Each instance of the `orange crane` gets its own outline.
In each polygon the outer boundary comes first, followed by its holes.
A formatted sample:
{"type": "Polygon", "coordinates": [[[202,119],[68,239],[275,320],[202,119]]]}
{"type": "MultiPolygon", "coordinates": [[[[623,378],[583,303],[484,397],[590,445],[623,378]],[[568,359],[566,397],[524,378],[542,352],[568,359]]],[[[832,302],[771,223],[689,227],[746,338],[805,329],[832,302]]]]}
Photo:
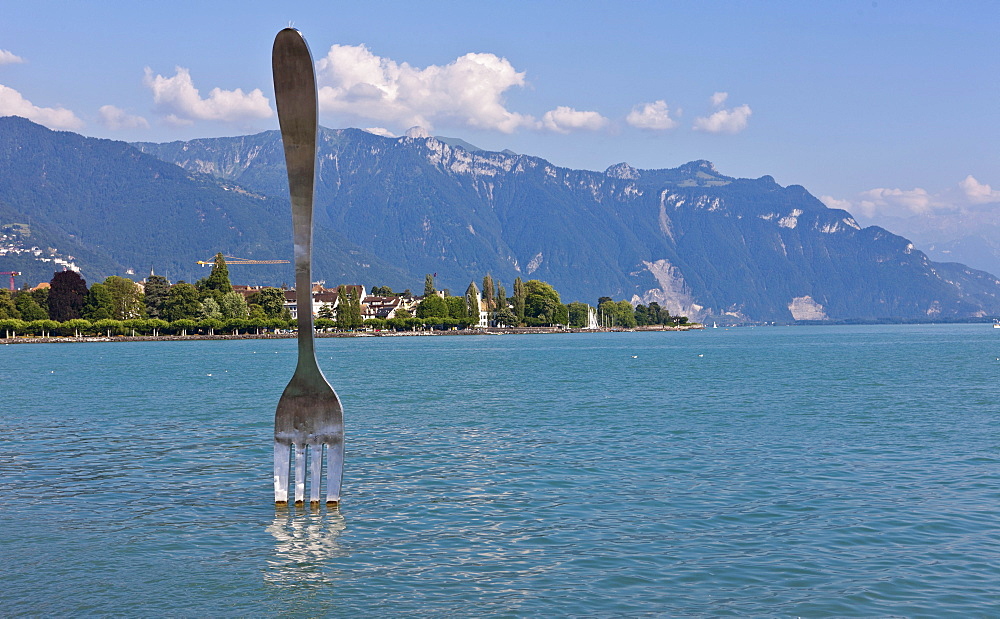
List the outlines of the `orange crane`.
{"type": "MultiPolygon", "coordinates": [[[[224,256],[226,265],[238,264],[287,264],[291,261],[285,260],[258,260],[242,259],[229,256],[224,256]]],[[[202,266],[213,266],[215,263],[214,259],[207,261],[196,261],[196,263],[202,266]]]]}
{"type": "Polygon", "coordinates": [[[0,275],[9,275],[10,279],[9,290],[12,291],[16,290],[15,286],[15,282],[14,280],[15,276],[20,276],[22,273],[14,271],[10,271],[8,272],[0,272],[0,275]]]}

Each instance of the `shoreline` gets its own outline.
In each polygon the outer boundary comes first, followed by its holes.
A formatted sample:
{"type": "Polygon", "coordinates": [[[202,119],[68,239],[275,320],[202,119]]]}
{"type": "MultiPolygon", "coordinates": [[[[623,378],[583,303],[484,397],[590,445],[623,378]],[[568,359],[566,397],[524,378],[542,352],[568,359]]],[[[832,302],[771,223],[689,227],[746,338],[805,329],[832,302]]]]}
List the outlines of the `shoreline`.
{"type": "MultiPolygon", "coordinates": [[[[580,328],[566,329],[544,327],[494,328],[438,331],[434,330],[426,331],[334,332],[316,332],[316,338],[392,337],[461,336],[486,335],[517,335],[627,332],[668,331],[686,331],[704,329],[702,324],[677,326],[639,327],[631,329],[618,328],[584,329],[580,328]]],[[[210,335],[202,334],[185,335],[133,336],[118,335],[112,336],[51,336],[47,337],[31,336],[18,336],[11,338],[0,338],[0,344],[83,343],[140,342],[175,341],[288,339],[297,338],[297,333],[229,334],[210,335]]]]}

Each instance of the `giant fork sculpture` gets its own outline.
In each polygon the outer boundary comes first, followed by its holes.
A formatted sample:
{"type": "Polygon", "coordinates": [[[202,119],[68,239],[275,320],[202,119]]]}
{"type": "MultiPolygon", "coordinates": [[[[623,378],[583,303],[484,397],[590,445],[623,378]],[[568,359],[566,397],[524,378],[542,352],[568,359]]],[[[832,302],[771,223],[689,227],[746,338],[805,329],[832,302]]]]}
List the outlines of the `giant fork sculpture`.
{"type": "Polygon", "coordinates": [[[278,403],[275,415],[274,446],[274,487],[276,504],[287,504],[291,447],[295,447],[295,504],[304,504],[306,481],[306,453],[308,445],[310,465],[310,504],[319,504],[324,445],[327,446],[327,480],[326,503],[339,504],[344,455],[343,414],[340,400],[321,372],[315,357],[311,289],[312,216],[315,173],[317,129],[317,93],[312,57],[304,38],[296,29],[287,28],[280,31],[275,38],[272,55],[274,89],[289,182],[293,227],[295,278],[298,309],[298,361],[293,375],[278,403]]]}

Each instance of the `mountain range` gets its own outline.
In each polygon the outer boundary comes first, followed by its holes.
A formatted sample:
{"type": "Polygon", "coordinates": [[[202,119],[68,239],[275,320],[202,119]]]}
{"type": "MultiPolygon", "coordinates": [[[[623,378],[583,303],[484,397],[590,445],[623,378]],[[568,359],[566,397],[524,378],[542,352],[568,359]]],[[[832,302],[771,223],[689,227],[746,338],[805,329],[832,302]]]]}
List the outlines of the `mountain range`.
{"type": "MultiPolygon", "coordinates": [[[[769,176],[748,180],[723,175],[708,161],[694,161],[672,169],[640,170],[621,162],[602,172],[562,168],[531,155],[485,151],[461,141],[415,134],[395,139],[355,129],[320,129],[316,192],[314,277],[334,284],[354,282],[419,289],[426,273],[436,273],[438,286],[459,292],[488,273],[511,289],[513,278],[546,280],[562,293],[564,302],[580,300],[594,304],[599,296],[659,303],[673,313],[745,321],[927,319],[958,319],[1000,314],[1000,279],[956,263],[933,262],[907,240],[878,227],[863,227],[846,211],[828,208],[800,186],[780,186],[769,176]]],[[[282,147],[279,132],[161,144],[111,142],[47,129],[16,117],[0,119],[0,236],[0,243],[26,245],[25,228],[44,255],[72,256],[89,280],[153,268],[174,280],[204,276],[195,263],[218,252],[250,259],[291,258],[290,225],[282,147]]],[[[292,281],[289,265],[239,265],[230,269],[234,280],[275,284],[292,281]]],[[[20,256],[15,267],[11,253],[0,255],[0,270],[29,270],[38,259],[20,256]]]]}

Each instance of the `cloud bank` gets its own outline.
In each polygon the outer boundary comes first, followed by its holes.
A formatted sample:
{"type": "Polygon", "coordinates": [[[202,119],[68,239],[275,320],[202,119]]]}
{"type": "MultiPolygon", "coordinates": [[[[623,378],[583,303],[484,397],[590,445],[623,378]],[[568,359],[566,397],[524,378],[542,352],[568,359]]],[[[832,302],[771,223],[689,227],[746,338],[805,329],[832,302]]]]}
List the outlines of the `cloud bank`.
{"type": "Polygon", "coordinates": [[[508,133],[526,129],[566,133],[583,130],[594,131],[608,126],[610,121],[597,112],[577,110],[568,106],[560,106],[545,113],[541,119],[508,109],[504,96],[508,91],[526,86],[525,73],[517,70],[508,60],[490,53],[468,53],[445,65],[431,65],[421,68],[376,55],[363,45],[332,45],[326,55],[317,62],[320,111],[402,127],[419,126],[432,131],[436,125],[443,124],[508,133]]]}
{"type": "Polygon", "coordinates": [[[546,112],[541,122],[543,128],[558,133],[568,133],[575,130],[587,130],[594,131],[604,128],[609,124],[609,120],[595,111],[581,111],[565,106],[559,106],[555,109],[546,112]]]}
{"type": "MultiPolygon", "coordinates": [[[[727,109],[720,109],[709,116],[696,118],[693,126],[695,130],[711,133],[727,133],[734,134],[744,130],[747,126],[752,111],[749,105],[744,104],[738,107],[727,109]]],[[[711,97],[711,105],[716,108],[723,106],[728,97],[728,93],[718,92],[711,97]]]]}
{"type": "Polygon", "coordinates": [[[245,94],[242,89],[226,90],[215,88],[210,91],[208,98],[202,98],[198,89],[194,85],[188,69],[181,67],[175,67],[175,75],[168,78],[158,74],[154,77],[151,69],[146,67],[144,83],[153,93],[154,102],[168,123],[178,125],[191,125],[197,120],[235,122],[244,120],[270,118],[273,114],[268,101],[260,89],[255,89],[245,94]]]}
{"type": "Polygon", "coordinates": [[[843,209],[869,219],[884,217],[906,218],[910,217],[969,212],[973,210],[983,210],[984,206],[988,209],[990,205],[1000,205],[1000,191],[994,189],[988,184],[981,183],[970,174],[953,188],[937,193],[931,193],[922,188],[905,189],[893,188],[875,188],[860,193],[853,199],[839,199],[832,196],[823,196],[819,198],[827,207],[843,209]]]}
{"type": "Polygon", "coordinates": [[[112,130],[117,130],[140,129],[149,128],[149,122],[144,118],[140,116],[127,114],[124,110],[112,105],[104,105],[98,111],[100,124],[105,127],[112,130]]]}
{"type": "Polygon", "coordinates": [[[375,55],[364,46],[333,45],[325,56],[317,62],[317,75],[321,110],[403,126],[419,125],[430,129],[438,122],[448,122],[479,129],[487,129],[510,133],[522,127],[530,127],[537,124],[532,117],[507,110],[503,97],[508,88],[525,86],[525,74],[516,70],[507,59],[488,53],[468,53],[443,66],[431,65],[425,68],[418,68],[375,55]]]}
{"type": "Polygon", "coordinates": [[[626,123],[639,129],[655,131],[672,129],[677,126],[678,122],[670,117],[669,108],[664,100],[658,100],[651,103],[642,103],[634,107],[626,118],[626,123]]]}
{"type": "Polygon", "coordinates": [[[989,184],[980,184],[972,175],[968,175],[964,180],[959,183],[959,187],[971,204],[981,204],[995,202],[1000,202],[1000,190],[993,190],[989,184]]]}
{"type": "Polygon", "coordinates": [[[0,84],[0,116],[19,116],[53,129],[73,130],[82,128],[86,124],[70,110],[61,107],[53,108],[36,106],[26,99],[16,90],[0,84]]]}

